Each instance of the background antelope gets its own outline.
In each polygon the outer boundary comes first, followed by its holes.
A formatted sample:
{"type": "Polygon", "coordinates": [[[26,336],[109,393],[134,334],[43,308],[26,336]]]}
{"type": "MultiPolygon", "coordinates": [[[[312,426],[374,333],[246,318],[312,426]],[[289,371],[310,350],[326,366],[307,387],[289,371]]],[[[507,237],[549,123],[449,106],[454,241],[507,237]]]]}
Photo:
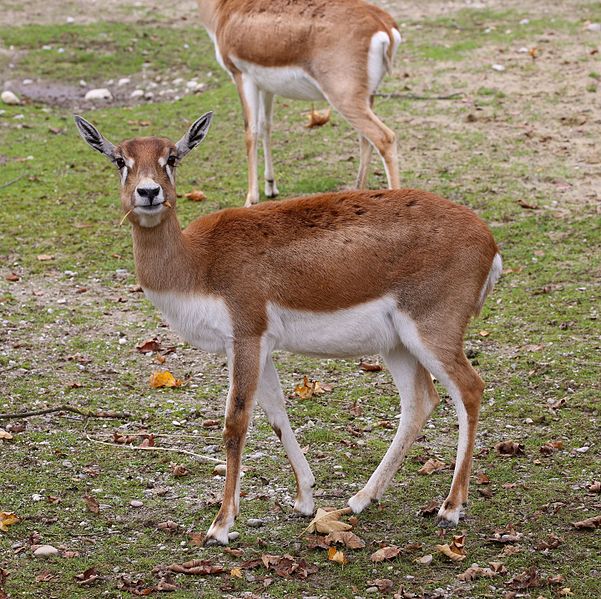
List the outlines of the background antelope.
{"type": "Polygon", "coordinates": [[[303,100],[327,100],[360,134],[360,163],[356,186],[364,188],[373,144],[383,160],[389,188],[399,188],[399,180],[395,134],[379,120],[372,110],[374,94],[386,72],[390,71],[392,60],[401,40],[400,32],[391,16],[380,8],[359,0],[198,0],[201,21],[215,44],[216,57],[220,65],[229,73],[236,84],[243,108],[248,166],[248,188],[246,207],[259,201],[257,166],[257,141],[263,136],[265,167],[265,193],[268,198],[278,196],[271,155],[271,126],[274,95],[303,100]]]}
{"type": "Polygon", "coordinates": [[[147,297],[160,309],[170,325],[192,344],[204,350],[227,354],[230,384],[225,413],[224,439],[227,467],[223,502],[206,539],[227,544],[228,532],[238,514],[241,457],[255,400],[262,406],[292,465],[298,486],[294,509],[307,516],[315,510],[311,490],[315,479],[292,430],[285,409],[285,400],[271,356],[275,349],[329,357],[381,353],[401,394],[401,416],[395,439],[363,489],[347,502],[356,514],[383,496],[409,448],[439,400],[429,372],[441,382],[455,402],[459,423],[459,443],[451,489],[438,514],[442,524],[455,525],[466,498],[483,383],[466,358],[462,347],[465,328],[471,316],[478,313],[501,272],[501,261],[494,239],[485,224],[471,211],[427,192],[408,190],[333,193],[244,208],[222,210],[197,219],[182,231],[176,215],[175,169],[179,161],[205,137],[213,114],[209,113],[197,120],[176,144],[163,137],[135,138],[114,146],[83,118],[75,117],[81,135],[95,149],[106,155],[120,171],[122,208],[132,225],[136,273],[147,297]]]}

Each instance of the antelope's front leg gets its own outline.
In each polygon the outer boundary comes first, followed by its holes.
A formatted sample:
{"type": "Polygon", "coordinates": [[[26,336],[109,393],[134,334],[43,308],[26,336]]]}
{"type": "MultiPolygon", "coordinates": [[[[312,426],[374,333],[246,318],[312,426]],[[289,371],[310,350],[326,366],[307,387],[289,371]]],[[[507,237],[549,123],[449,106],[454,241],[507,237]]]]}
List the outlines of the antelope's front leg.
{"type": "Polygon", "coordinates": [[[241,458],[254,405],[254,397],[260,373],[260,340],[243,342],[235,343],[233,357],[229,360],[230,376],[230,387],[226,406],[225,423],[223,435],[226,454],[226,477],[222,505],[207,533],[205,543],[218,543],[224,545],[228,543],[228,533],[239,511],[241,458]]]}

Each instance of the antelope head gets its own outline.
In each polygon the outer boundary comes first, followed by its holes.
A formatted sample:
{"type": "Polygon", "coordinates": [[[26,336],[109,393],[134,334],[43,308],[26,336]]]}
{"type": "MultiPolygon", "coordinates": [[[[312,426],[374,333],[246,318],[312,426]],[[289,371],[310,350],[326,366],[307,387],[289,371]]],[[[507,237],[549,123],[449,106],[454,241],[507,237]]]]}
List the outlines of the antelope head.
{"type": "Polygon", "coordinates": [[[176,202],[175,171],[181,160],[205,138],[214,113],[208,112],[195,121],[181,139],[176,144],[164,137],[142,137],[129,139],[115,145],[108,140],[90,123],[79,115],[74,116],[77,127],[84,140],[94,149],[105,155],[119,171],[121,186],[121,201],[123,210],[132,223],[148,228],[154,227],[161,223],[169,209],[174,207],[176,202]]]}

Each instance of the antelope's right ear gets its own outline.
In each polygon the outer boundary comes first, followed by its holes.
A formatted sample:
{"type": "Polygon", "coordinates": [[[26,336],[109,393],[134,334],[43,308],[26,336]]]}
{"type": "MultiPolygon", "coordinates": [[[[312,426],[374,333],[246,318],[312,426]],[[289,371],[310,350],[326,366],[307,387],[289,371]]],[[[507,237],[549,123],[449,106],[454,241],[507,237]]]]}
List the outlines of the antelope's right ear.
{"type": "Polygon", "coordinates": [[[79,115],[74,115],[74,119],[80,134],[85,141],[94,149],[100,152],[109,158],[110,160],[114,160],[115,156],[115,146],[101,135],[99,131],[90,123],[79,115]]]}

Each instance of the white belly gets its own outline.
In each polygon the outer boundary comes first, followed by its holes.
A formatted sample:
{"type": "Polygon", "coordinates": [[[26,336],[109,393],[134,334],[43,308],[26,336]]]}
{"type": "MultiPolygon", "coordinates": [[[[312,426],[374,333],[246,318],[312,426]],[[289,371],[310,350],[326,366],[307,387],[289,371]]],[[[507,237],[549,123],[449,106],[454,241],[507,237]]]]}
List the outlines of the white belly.
{"type": "Polygon", "coordinates": [[[323,100],[324,96],[316,82],[301,67],[265,67],[236,58],[232,58],[233,62],[240,71],[252,80],[261,89],[286,98],[302,100],[323,100]]]}
{"type": "Polygon", "coordinates": [[[268,306],[268,319],[269,323],[267,336],[274,349],[280,349],[296,353],[326,357],[346,357],[385,352],[398,345],[399,338],[393,323],[393,315],[397,310],[395,301],[391,298],[385,297],[380,299],[365,303],[354,307],[333,312],[324,312],[320,313],[292,310],[273,305],[268,306]]]}
{"type": "Polygon", "coordinates": [[[216,297],[195,295],[172,292],[156,292],[145,289],[145,295],[160,311],[174,332],[178,334],[185,340],[194,346],[211,353],[226,353],[226,347],[231,346],[233,338],[233,330],[230,316],[224,301],[216,297]]]}

